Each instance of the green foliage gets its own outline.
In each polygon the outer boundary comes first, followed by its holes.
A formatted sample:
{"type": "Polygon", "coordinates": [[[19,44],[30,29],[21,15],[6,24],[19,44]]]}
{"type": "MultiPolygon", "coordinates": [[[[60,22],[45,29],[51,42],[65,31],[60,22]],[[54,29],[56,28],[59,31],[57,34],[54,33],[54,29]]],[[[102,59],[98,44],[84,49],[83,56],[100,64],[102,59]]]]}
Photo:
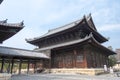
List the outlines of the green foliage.
{"type": "Polygon", "coordinates": [[[25,64],[22,64],[22,69],[27,69],[27,64],[23,63],[25,64]]]}
{"type": "Polygon", "coordinates": [[[110,57],[109,55],[109,64],[112,68],[117,62],[117,61],[115,57],[115,55],[111,55],[110,57]]]}

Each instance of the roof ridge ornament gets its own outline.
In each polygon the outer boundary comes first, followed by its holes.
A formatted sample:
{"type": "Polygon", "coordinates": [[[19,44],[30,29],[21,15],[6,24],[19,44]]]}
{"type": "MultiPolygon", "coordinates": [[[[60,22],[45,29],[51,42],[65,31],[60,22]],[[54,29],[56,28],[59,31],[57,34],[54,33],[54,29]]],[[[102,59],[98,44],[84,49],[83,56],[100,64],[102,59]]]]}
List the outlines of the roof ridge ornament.
{"type": "Polygon", "coordinates": [[[91,17],[91,13],[90,12],[88,16],[91,17]]]}
{"type": "Polygon", "coordinates": [[[4,20],[4,23],[8,23],[7,22],[8,19],[4,20]]]}
{"type": "Polygon", "coordinates": [[[20,26],[23,26],[24,25],[24,21],[23,19],[20,23],[20,26]]]}
{"type": "Polygon", "coordinates": [[[7,20],[9,19],[4,19],[6,20],[0,21],[0,23],[7,23],[7,20]]]}
{"type": "Polygon", "coordinates": [[[89,35],[91,37],[93,37],[93,35],[91,31],[89,35]]]}

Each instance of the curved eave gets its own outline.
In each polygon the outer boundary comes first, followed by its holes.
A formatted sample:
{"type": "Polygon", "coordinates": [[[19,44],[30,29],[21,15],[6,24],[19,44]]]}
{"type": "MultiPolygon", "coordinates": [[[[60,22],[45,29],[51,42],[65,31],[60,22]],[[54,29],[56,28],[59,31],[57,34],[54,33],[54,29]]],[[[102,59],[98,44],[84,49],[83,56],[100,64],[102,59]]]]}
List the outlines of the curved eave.
{"type": "Polygon", "coordinates": [[[1,32],[3,33],[2,35],[0,31],[1,36],[0,34],[1,38],[0,36],[0,41],[1,43],[11,37],[17,33],[7,33],[3,32],[5,33],[1,32]]]}
{"type": "Polygon", "coordinates": [[[69,24],[65,25],[61,27],[59,27],[55,29],[48,31],[49,32],[44,35],[43,36],[31,39],[26,39],[27,42],[31,44],[35,45],[36,42],[42,39],[44,39],[54,35],[57,34],[64,32],[64,31],[72,29],[74,27],[79,24],[83,22],[84,18],[84,17],[81,19],[76,21],[69,24]],[[54,32],[54,30],[55,30],[55,31],[54,32]]]}
{"type": "MultiPolygon", "coordinates": [[[[40,37],[34,38],[33,39],[26,39],[27,42],[31,44],[38,46],[38,44],[35,44],[41,40],[46,39],[46,38],[50,37],[56,34],[63,32],[64,31],[69,29],[71,29],[77,25],[81,25],[82,22],[85,22],[85,25],[87,25],[87,26],[84,26],[95,35],[94,36],[98,42],[102,43],[108,41],[106,38],[102,36],[101,34],[98,33],[96,28],[93,22],[93,23],[91,15],[88,16],[86,17],[85,15],[80,21],[79,20],[72,23],[76,23],[75,25],[73,25],[64,29],[64,27],[68,26],[67,24],[66,26],[59,27],[62,28],[61,31],[59,31],[51,34],[51,31],[53,32],[54,30],[56,30],[56,29],[54,29],[50,31],[48,33],[40,37]],[[89,19],[90,23],[88,22],[89,19]],[[90,23],[92,23],[90,24],[90,23]],[[77,23],[76,22],[77,22],[77,23]]],[[[70,25],[70,24],[69,25],[70,25]]],[[[59,29],[59,28],[58,28],[59,29]]]]}
{"type": "Polygon", "coordinates": [[[0,23],[0,26],[10,28],[23,28],[24,26],[25,25],[17,24],[12,24],[8,23],[10,24],[6,23],[0,23]]]}
{"type": "Polygon", "coordinates": [[[0,0],[0,5],[3,1],[4,0],[0,0]]]}
{"type": "Polygon", "coordinates": [[[98,47],[103,50],[107,52],[106,54],[111,55],[113,55],[117,53],[113,51],[100,44],[92,35],[91,40],[93,40],[89,43],[91,44],[97,47],[98,47]]]}
{"type": "Polygon", "coordinates": [[[88,26],[89,30],[92,31],[93,34],[94,34],[95,37],[98,37],[96,39],[98,42],[102,43],[108,41],[108,39],[105,38],[104,36],[101,35],[99,32],[98,33],[93,21],[92,21],[92,18],[91,15],[90,16],[88,16],[89,19],[88,19],[85,17],[85,21],[88,26]],[[93,26],[90,25],[88,21],[89,20],[92,23],[93,26]],[[94,27],[92,28],[92,27],[94,27]],[[94,29],[93,29],[94,28],[94,29]],[[98,39],[97,39],[98,38],[98,39]]]}
{"type": "Polygon", "coordinates": [[[96,40],[95,39],[92,33],[90,35],[85,37],[85,38],[71,41],[58,44],[54,45],[41,48],[36,51],[41,51],[46,50],[55,49],[65,47],[72,46],[80,44],[81,45],[90,44],[106,52],[106,55],[110,55],[117,54],[115,52],[110,50],[102,45],[96,40]]]}
{"type": "Polygon", "coordinates": [[[4,27],[3,28],[5,27],[10,28],[8,27],[13,28],[23,28],[24,26],[24,21],[22,21],[19,23],[7,23],[7,20],[9,19],[4,20],[0,21],[0,27],[4,27]]]}
{"type": "MultiPolygon", "coordinates": [[[[13,30],[15,29],[16,30],[15,32],[14,31],[7,31],[5,30],[5,26],[3,26],[4,27],[4,29],[0,29],[0,32],[1,34],[0,35],[1,37],[0,37],[0,43],[2,43],[4,41],[15,35],[17,33],[23,28],[23,26],[22,27],[15,27],[14,29],[13,27],[8,27],[9,29],[13,29],[13,30]],[[17,29],[17,30],[16,29],[17,29]]],[[[1,27],[1,26],[0,26],[1,27]]]]}

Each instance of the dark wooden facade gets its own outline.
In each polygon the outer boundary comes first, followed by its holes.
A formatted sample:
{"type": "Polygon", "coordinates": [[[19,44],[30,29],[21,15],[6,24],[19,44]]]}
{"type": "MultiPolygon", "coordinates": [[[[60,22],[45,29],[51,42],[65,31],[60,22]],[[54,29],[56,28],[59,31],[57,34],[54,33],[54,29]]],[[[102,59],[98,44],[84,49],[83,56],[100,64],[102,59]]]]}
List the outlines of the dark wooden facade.
{"type": "Polygon", "coordinates": [[[108,65],[108,55],[105,55],[106,52],[104,51],[100,51],[100,49],[98,48],[93,47],[95,46],[89,45],[85,44],[87,45],[80,46],[82,45],[78,46],[73,46],[69,48],[65,48],[54,50],[54,49],[52,50],[51,59],[51,67],[54,68],[99,68],[104,66],[102,65],[108,65]]]}
{"type": "Polygon", "coordinates": [[[27,42],[37,46],[40,48],[36,50],[42,52],[44,52],[46,55],[46,51],[49,50],[49,55],[51,58],[49,62],[51,68],[100,68],[104,66],[102,65],[108,65],[108,56],[116,53],[112,51],[101,45],[103,42],[107,41],[107,39],[97,32],[97,30],[93,22],[91,15],[87,16],[84,16],[82,19],[69,24],[52,30],[49,30],[48,33],[40,37],[32,39],[27,39],[27,42]]]}

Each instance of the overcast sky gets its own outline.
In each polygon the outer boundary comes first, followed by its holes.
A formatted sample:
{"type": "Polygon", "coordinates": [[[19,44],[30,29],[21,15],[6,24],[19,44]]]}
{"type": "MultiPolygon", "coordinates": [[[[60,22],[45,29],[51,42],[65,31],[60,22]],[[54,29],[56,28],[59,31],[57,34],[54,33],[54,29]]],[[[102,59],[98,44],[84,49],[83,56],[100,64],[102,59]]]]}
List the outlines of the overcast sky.
{"type": "Polygon", "coordinates": [[[87,0],[89,1],[83,0],[4,0],[0,6],[0,20],[8,19],[8,23],[17,23],[22,21],[23,19],[25,27],[18,33],[4,42],[3,44],[0,44],[1,46],[16,47],[16,48],[29,49],[31,50],[35,48],[35,46],[33,46],[30,44],[26,43],[25,38],[31,38],[38,37],[46,33],[50,29],[56,28],[64,25],[74,21],[82,18],[84,16],[82,15],[87,15],[90,13],[92,14],[93,20],[97,29],[102,35],[106,37],[110,37],[110,40],[103,44],[107,47],[112,45],[113,49],[120,48],[120,0],[87,0]]]}

